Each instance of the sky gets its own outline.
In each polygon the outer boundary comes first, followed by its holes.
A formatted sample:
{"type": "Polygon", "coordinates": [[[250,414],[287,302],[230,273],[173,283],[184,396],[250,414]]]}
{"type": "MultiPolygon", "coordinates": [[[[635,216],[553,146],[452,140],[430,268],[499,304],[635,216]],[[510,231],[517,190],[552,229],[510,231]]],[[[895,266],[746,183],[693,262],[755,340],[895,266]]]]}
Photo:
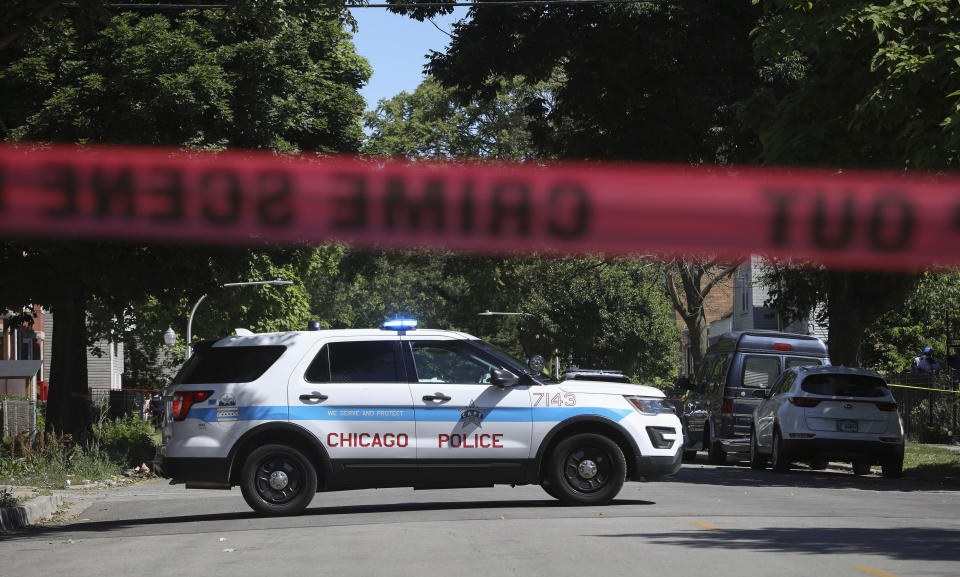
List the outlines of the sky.
{"type": "MultiPolygon", "coordinates": [[[[392,97],[402,91],[411,92],[421,83],[426,56],[430,50],[443,52],[450,38],[428,21],[419,22],[411,18],[391,13],[381,8],[352,8],[351,12],[359,25],[354,37],[357,53],[366,58],[374,70],[369,84],[360,91],[367,103],[367,110],[375,109],[378,99],[392,97]]],[[[455,21],[467,15],[467,8],[459,7],[452,15],[435,17],[433,21],[442,29],[449,31],[455,21]]]]}

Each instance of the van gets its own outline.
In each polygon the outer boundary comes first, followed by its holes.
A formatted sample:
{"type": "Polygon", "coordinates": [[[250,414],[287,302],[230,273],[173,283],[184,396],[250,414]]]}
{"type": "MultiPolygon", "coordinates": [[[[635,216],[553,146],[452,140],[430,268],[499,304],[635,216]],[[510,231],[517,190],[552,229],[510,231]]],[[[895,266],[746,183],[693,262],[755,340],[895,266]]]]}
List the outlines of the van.
{"type": "Polygon", "coordinates": [[[709,463],[724,464],[729,453],[749,453],[750,429],[753,413],[761,401],[753,392],[768,389],[786,368],[830,364],[828,353],[824,343],[815,337],[799,334],[765,331],[747,331],[722,334],[709,348],[695,375],[684,400],[680,405],[684,430],[684,460],[693,460],[699,450],[707,450],[709,463]]]}

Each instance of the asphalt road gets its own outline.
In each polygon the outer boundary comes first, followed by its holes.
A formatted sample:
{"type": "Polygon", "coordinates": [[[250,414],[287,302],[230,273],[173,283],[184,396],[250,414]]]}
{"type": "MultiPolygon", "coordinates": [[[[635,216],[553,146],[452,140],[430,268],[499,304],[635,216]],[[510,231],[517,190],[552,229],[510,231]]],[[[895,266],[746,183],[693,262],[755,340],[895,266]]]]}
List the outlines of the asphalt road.
{"type": "Polygon", "coordinates": [[[415,576],[464,575],[689,576],[951,576],[960,576],[960,488],[908,479],[888,480],[874,476],[857,478],[846,472],[796,470],[786,475],[737,466],[714,467],[697,463],[686,466],[669,481],[627,484],[615,503],[602,507],[576,508],[561,506],[538,487],[414,491],[406,488],[319,494],[303,515],[291,518],[258,518],[251,513],[238,491],[192,491],[157,480],[131,487],[73,495],[75,518],[62,525],[41,527],[0,538],[0,577],[134,575],[258,575],[415,576]]]}

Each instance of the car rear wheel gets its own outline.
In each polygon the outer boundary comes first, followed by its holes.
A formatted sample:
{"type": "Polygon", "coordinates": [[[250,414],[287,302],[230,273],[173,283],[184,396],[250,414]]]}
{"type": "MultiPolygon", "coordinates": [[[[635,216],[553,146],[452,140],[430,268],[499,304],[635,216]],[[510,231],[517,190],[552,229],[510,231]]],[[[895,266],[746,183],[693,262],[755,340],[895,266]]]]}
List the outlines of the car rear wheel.
{"type": "Polygon", "coordinates": [[[775,429],[773,435],[773,439],[771,459],[771,465],[772,469],[778,472],[785,472],[789,470],[791,463],[789,456],[785,452],[783,444],[782,436],[779,429],[775,429]]]}
{"type": "Polygon", "coordinates": [[[886,478],[898,478],[902,476],[903,472],[903,456],[891,458],[882,463],[881,467],[883,476],[886,478]]]}
{"type": "Polygon", "coordinates": [[[715,439],[711,436],[708,440],[708,462],[712,464],[716,464],[720,465],[725,464],[727,456],[721,445],[720,441],[715,439]]]}
{"type": "Polygon", "coordinates": [[[828,468],[828,460],[823,458],[818,458],[810,462],[810,468],[814,470],[822,470],[828,468]]]}
{"type": "Polygon", "coordinates": [[[871,472],[871,466],[869,462],[863,461],[853,461],[852,466],[854,475],[862,476],[863,475],[869,475],[871,472]]]}
{"type": "Polygon", "coordinates": [[[750,436],[750,468],[757,470],[761,470],[766,468],[768,460],[768,458],[760,453],[758,445],[757,436],[755,430],[751,429],[750,436]]]}
{"type": "Polygon", "coordinates": [[[622,451],[616,443],[602,435],[590,433],[575,434],[563,440],[552,450],[546,477],[547,492],[567,505],[600,505],[608,503],[619,493],[625,480],[626,472],[626,462],[622,451]]]}
{"type": "Polygon", "coordinates": [[[246,458],[241,475],[241,491],[248,505],[255,511],[263,515],[274,516],[296,515],[302,512],[315,496],[317,484],[317,476],[314,466],[302,453],[286,445],[272,444],[257,448],[246,458]]]}

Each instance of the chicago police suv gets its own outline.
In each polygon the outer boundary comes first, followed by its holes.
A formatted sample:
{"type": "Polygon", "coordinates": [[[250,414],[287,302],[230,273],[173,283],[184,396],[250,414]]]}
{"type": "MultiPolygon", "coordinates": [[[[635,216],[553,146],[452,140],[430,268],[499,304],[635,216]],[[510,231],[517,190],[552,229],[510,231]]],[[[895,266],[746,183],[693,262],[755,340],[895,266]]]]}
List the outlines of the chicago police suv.
{"type": "Polygon", "coordinates": [[[419,489],[490,486],[496,484],[540,484],[549,494],[569,505],[607,504],[618,494],[625,480],[651,479],[676,472],[681,464],[682,437],[678,418],[663,402],[663,392],[651,387],[613,383],[553,381],[543,373],[542,357],[534,357],[528,369],[507,354],[470,335],[452,331],[416,329],[416,321],[388,321],[382,329],[292,332],[229,337],[201,344],[166,392],[166,414],[156,468],[161,474],[190,488],[230,488],[238,484],[247,503],[257,512],[269,515],[299,514],[319,491],[409,486],[419,489]]]}

